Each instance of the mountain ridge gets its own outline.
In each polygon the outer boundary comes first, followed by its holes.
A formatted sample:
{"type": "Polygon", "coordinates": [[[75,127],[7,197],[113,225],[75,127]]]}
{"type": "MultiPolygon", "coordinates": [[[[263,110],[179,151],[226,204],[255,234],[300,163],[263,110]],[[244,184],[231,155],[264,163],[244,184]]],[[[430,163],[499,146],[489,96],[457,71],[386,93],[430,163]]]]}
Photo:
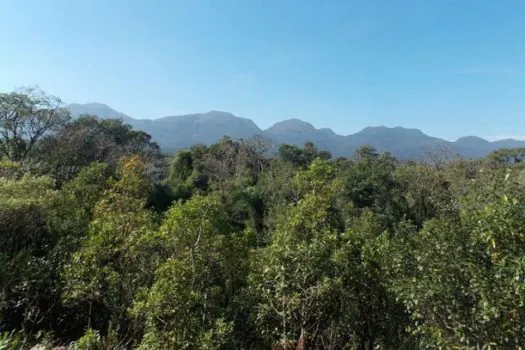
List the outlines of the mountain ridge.
{"type": "Polygon", "coordinates": [[[285,143],[301,146],[307,141],[313,142],[318,148],[328,150],[335,156],[350,156],[360,146],[364,144],[371,145],[381,152],[387,151],[402,159],[414,159],[423,157],[428,151],[446,149],[450,152],[469,158],[480,158],[499,148],[525,147],[525,141],[510,139],[491,141],[472,135],[461,137],[454,141],[449,141],[428,135],[419,129],[401,127],[369,126],[355,133],[346,135],[338,134],[329,128],[316,128],[310,123],[297,118],[292,118],[277,122],[263,131],[252,119],[240,117],[228,112],[214,110],[204,113],[196,113],[174,116],[167,116],[155,119],[135,119],[104,104],[94,102],[85,104],[71,104],[67,106],[74,118],[84,114],[95,115],[103,119],[121,119],[135,128],[147,132],[166,152],[174,152],[198,143],[211,144],[226,135],[236,139],[248,139],[259,134],[278,144],[285,143]]]}

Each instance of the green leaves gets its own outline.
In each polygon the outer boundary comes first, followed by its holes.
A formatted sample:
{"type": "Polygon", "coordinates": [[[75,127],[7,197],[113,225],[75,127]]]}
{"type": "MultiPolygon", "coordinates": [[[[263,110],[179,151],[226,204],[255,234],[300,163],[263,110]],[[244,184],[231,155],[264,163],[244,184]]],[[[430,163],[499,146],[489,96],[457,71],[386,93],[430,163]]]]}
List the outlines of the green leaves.
{"type": "Polygon", "coordinates": [[[338,212],[335,206],[337,197],[342,193],[331,164],[323,161],[314,161],[308,170],[299,173],[295,180],[297,186],[300,190],[301,198],[295,206],[287,208],[280,216],[270,246],[261,250],[255,258],[254,267],[250,279],[250,287],[258,303],[257,323],[270,343],[290,346],[296,342],[305,342],[311,346],[321,346],[342,347],[349,344],[367,343],[373,345],[377,342],[395,345],[396,335],[387,333],[391,329],[402,329],[406,320],[401,310],[401,320],[389,319],[395,307],[381,280],[380,258],[377,241],[383,229],[371,213],[367,213],[353,222],[351,231],[345,232],[338,212]]]}
{"type": "Polygon", "coordinates": [[[329,151],[318,151],[317,147],[311,142],[305,142],[303,149],[293,145],[283,144],[279,147],[279,155],[281,159],[292,164],[296,167],[303,169],[305,169],[317,158],[327,160],[332,157],[329,151]]]}
{"type": "Polygon", "coordinates": [[[53,182],[51,178],[47,177],[32,177],[27,175],[17,180],[13,180],[6,178],[0,177],[0,207],[5,209],[11,207],[18,207],[26,205],[41,205],[51,200],[55,192],[53,188],[53,182]]]}
{"type": "Polygon", "coordinates": [[[55,131],[66,123],[70,118],[70,113],[63,105],[62,101],[58,97],[50,96],[35,88],[26,88],[15,92],[9,93],[0,93],[0,157],[13,161],[18,161],[23,162],[31,158],[33,149],[38,141],[49,131],[55,131]]]}
{"type": "Polygon", "coordinates": [[[88,322],[94,329],[105,330],[109,322],[119,325],[119,332],[133,334],[134,326],[129,321],[127,311],[139,291],[151,284],[154,271],[159,263],[161,243],[157,234],[156,219],[155,215],[144,207],[150,186],[145,176],[143,165],[137,158],[131,158],[123,162],[119,172],[120,178],[112,183],[111,187],[96,205],[86,238],[82,243],[80,248],[71,258],[71,262],[65,269],[63,277],[67,283],[64,289],[64,300],[71,307],[81,308],[87,311],[88,322]]]}
{"type": "Polygon", "coordinates": [[[227,344],[233,344],[232,333],[235,326],[242,327],[242,325],[234,325],[234,312],[239,294],[246,283],[247,269],[247,245],[242,236],[234,232],[229,224],[220,201],[213,197],[196,196],[185,203],[177,203],[167,212],[165,220],[160,230],[166,248],[167,260],[159,266],[152,286],[135,305],[133,312],[135,316],[146,315],[147,331],[141,346],[143,348],[217,348],[227,344]]]}
{"type": "Polygon", "coordinates": [[[405,268],[404,274],[399,275],[393,284],[393,290],[403,301],[417,323],[417,331],[431,339],[431,341],[446,347],[455,346],[486,346],[490,344],[497,344],[507,347],[514,347],[523,342],[522,334],[523,315],[521,308],[525,295],[521,287],[523,272],[523,256],[525,252],[522,219],[525,207],[515,200],[505,198],[479,209],[468,207],[463,209],[460,218],[456,220],[442,219],[429,222],[425,227],[412,241],[413,245],[409,251],[416,263],[415,269],[405,268]]]}
{"type": "Polygon", "coordinates": [[[37,178],[26,176],[18,180],[11,180],[0,177],[0,325],[6,323],[9,327],[13,327],[12,320],[19,320],[20,324],[31,330],[39,318],[45,317],[45,310],[46,304],[50,303],[54,296],[51,284],[54,276],[54,263],[53,250],[60,238],[57,233],[50,230],[48,225],[52,214],[51,205],[57,198],[50,179],[45,177],[37,178]]]}

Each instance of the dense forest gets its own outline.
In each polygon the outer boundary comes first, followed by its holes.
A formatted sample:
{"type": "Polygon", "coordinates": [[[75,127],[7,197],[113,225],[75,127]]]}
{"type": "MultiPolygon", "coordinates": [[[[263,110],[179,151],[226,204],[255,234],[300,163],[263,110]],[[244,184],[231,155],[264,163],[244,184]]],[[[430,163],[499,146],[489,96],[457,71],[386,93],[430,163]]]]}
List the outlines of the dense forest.
{"type": "Polygon", "coordinates": [[[400,161],[363,144],[351,159],[333,157],[310,142],[301,147],[281,145],[276,153],[265,139],[236,140],[226,137],[211,146],[197,145],[171,156],[164,155],[148,134],[135,130],[119,120],[101,120],[91,115],[72,119],[60,100],[33,88],[0,94],[0,349],[58,348],[97,349],[466,349],[521,348],[525,343],[525,149],[502,149],[476,161],[430,153],[425,162],[400,161]]]}

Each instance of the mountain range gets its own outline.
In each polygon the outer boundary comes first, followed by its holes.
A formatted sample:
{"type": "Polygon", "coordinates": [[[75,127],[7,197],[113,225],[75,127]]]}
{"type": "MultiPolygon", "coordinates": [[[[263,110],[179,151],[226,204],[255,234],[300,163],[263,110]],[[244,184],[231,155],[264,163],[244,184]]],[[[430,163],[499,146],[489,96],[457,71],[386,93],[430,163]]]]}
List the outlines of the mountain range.
{"type": "Polygon", "coordinates": [[[104,119],[121,119],[135,129],[142,130],[150,134],[165,152],[172,153],[180,149],[189,147],[195,144],[213,144],[225,135],[235,139],[248,139],[256,135],[261,135],[277,145],[284,143],[301,146],[308,141],[313,142],[319,149],[328,150],[335,156],[351,156],[359,146],[369,144],[381,152],[387,151],[401,159],[420,159],[430,152],[446,152],[451,155],[458,155],[468,158],[477,158],[482,157],[497,149],[506,148],[525,147],[525,141],[508,139],[491,142],[476,136],[462,137],[453,142],[427,135],[420,130],[400,127],[368,127],[354,134],[340,135],[327,128],[317,129],[309,123],[298,119],[289,119],[277,123],[263,131],[250,119],[238,117],[228,112],[214,111],[176,116],[170,116],[157,119],[135,119],[100,103],[89,103],[85,104],[68,104],[72,117],[89,114],[104,119]]]}

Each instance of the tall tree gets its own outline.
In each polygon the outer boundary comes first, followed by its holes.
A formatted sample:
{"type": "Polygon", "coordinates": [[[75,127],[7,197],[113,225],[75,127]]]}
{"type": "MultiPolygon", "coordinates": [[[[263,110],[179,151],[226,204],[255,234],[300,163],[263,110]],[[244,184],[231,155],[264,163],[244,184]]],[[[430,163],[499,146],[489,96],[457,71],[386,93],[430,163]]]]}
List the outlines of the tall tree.
{"type": "Polygon", "coordinates": [[[305,344],[309,342],[315,344],[324,330],[330,323],[330,307],[334,266],[330,257],[334,250],[342,226],[338,216],[334,210],[334,199],[338,188],[334,180],[334,170],[329,163],[315,160],[309,169],[299,174],[296,181],[302,197],[296,207],[291,207],[281,214],[270,246],[261,250],[251,277],[251,287],[259,303],[257,318],[258,326],[271,344],[289,347],[296,343],[305,344]]]}
{"type": "Polygon", "coordinates": [[[56,199],[56,193],[53,189],[52,180],[46,177],[35,178],[27,176],[17,180],[11,180],[0,177],[0,324],[10,329],[21,328],[28,334],[43,327],[48,318],[52,301],[52,282],[54,278],[51,252],[58,238],[48,227],[51,203],[56,199]]]}
{"type": "Polygon", "coordinates": [[[131,125],[123,124],[121,120],[102,120],[92,116],[82,116],[61,128],[58,132],[43,139],[38,148],[38,157],[42,162],[42,170],[53,175],[60,182],[67,181],[76,175],[79,171],[96,161],[108,163],[111,167],[116,168],[120,158],[124,156],[139,155],[151,165],[160,159],[160,151],[158,145],[151,141],[151,136],[141,131],[132,130],[131,125]]]}
{"type": "Polygon", "coordinates": [[[31,152],[36,144],[47,132],[55,131],[64,125],[70,118],[70,114],[59,98],[45,94],[45,93],[35,88],[26,88],[10,93],[0,93],[0,154],[9,160],[22,162],[30,158],[31,152]]]}
{"type": "Polygon", "coordinates": [[[363,146],[356,151],[353,161],[348,164],[343,164],[340,175],[343,181],[345,198],[350,205],[346,205],[349,215],[353,215],[365,209],[373,210],[383,222],[393,224],[399,220],[404,214],[406,204],[401,194],[400,188],[401,188],[394,175],[396,167],[397,161],[393,156],[388,153],[379,154],[375,149],[369,146],[363,146]]]}
{"type": "Polygon", "coordinates": [[[247,246],[242,234],[233,231],[220,200],[212,196],[204,197],[197,195],[187,202],[175,204],[168,212],[160,231],[168,259],[157,270],[154,284],[135,305],[134,312],[135,316],[145,318],[147,323],[147,331],[140,348],[149,349],[213,349],[225,346],[236,348],[232,335],[235,328],[243,330],[245,325],[236,323],[237,299],[246,282],[247,270],[247,246]]]}
{"type": "Polygon", "coordinates": [[[151,284],[154,272],[159,262],[162,243],[157,236],[155,214],[145,208],[151,185],[144,173],[144,166],[136,156],[123,161],[119,171],[119,179],[113,182],[111,187],[97,204],[86,236],[79,249],[72,257],[63,275],[67,283],[64,290],[64,301],[86,319],[84,324],[105,333],[111,324],[115,327],[123,342],[131,342],[140,335],[140,330],[129,320],[128,309],[139,291],[151,284]]]}

